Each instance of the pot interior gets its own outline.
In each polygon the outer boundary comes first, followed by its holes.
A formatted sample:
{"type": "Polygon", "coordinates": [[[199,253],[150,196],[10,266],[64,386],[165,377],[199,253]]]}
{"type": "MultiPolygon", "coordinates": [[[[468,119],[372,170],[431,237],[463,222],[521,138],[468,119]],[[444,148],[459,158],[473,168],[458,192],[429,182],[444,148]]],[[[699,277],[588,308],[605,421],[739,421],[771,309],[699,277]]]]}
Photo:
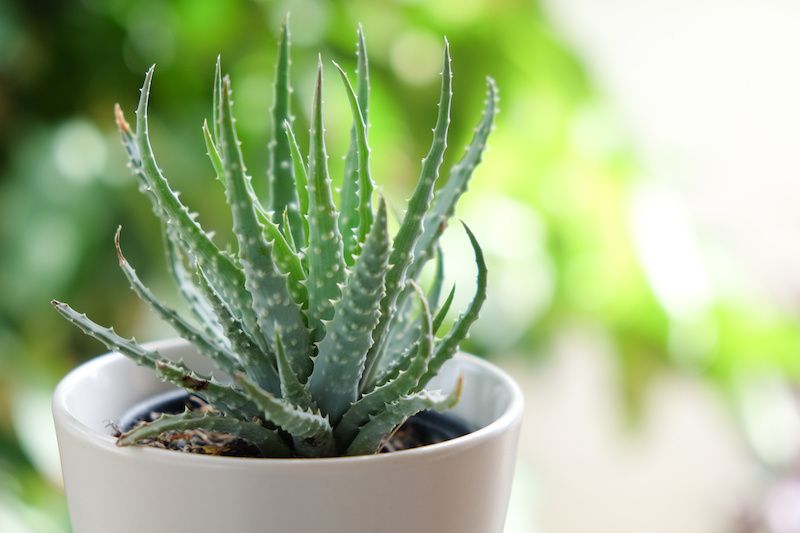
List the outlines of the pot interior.
{"type": "MultiPolygon", "coordinates": [[[[387,452],[423,446],[442,442],[465,435],[471,432],[469,425],[461,418],[451,413],[441,413],[433,411],[423,411],[408,419],[399,429],[388,442],[382,452],[387,452]]],[[[148,422],[156,419],[162,414],[178,414],[187,409],[192,410],[200,409],[206,404],[202,399],[183,390],[178,389],[161,393],[133,406],[117,420],[116,427],[122,432],[129,431],[142,422],[148,422]]]]}
{"type": "MultiPolygon", "coordinates": [[[[123,415],[131,410],[133,406],[149,401],[156,395],[176,390],[173,386],[160,381],[149,369],[137,366],[129,360],[117,354],[110,354],[93,360],[74,370],[60,383],[55,395],[56,408],[62,408],[88,430],[111,436],[123,415]]],[[[474,357],[459,354],[444,365],[438,376],[431,381],[429,388],[440,388],[446,391],[451,390],[460,375],[464,376],[464,391],[461,401],[450,413],[463,421],[466,427],[474,431],[489,425],[509,410],[514,396],[515,386],[505,374],[495,367],[474,357]]],[[[211,364],[197,353],[194,348],[183,340],[177,339],[152,344],[163,356],[175,360],[183,360],[196,371],[208,374],[211,370],[211,364]]],[[[217,374],[218,378],[224,380],[226,376],[217,374]]]]}

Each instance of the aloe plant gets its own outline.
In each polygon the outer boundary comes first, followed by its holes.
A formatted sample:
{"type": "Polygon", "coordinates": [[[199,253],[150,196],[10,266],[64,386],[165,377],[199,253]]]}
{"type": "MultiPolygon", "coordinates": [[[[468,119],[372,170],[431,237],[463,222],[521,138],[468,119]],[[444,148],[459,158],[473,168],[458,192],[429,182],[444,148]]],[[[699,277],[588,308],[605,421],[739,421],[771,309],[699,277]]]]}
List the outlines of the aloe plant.
{"type": "Polygon", "coordinates": [[[205,399],[211,411],[165,415],[120,435],[118,445],[134,445],[170,431],[208,430],[248,441],[265,457],[358,455],[376,453],[405,419],[424,409],[449,409],[458,402],[462,386],[460,378],[449,393],[425,390],[427,384],[454,353],[476,319],[486,296],[486,267],[481,249],[470,229],[464,226],[477,263],[477,289],[472,301],[444,336],[437,336],[452,302],[454,290],[441,303],[444,275],[438,241],[483,152],[497,109],[497,89],[488,78],[485,109],[464,156],[453,168],[438,193],[434,193],[446,149],[452,97],[450,48],[445,40],[441,88],[432,144],[423,162],[417,185],[394,238],[390,238],[385,200],[375,197],[368,142],[368,60],[363,31],[358,29],[356,88],[335,62],[353,117],[338,212],[327,164],[322,108],[323,66],[319,59],[312,105],[308,157],[303,158],[292,125],[288,26],[285,21],[281,30],[272,114],[268,206],[258,198],[244,164],[234,118],[231,84],[217,60],[213,91],[212,125],[202,129],[212,167],[224,189],[231,212],[238,251],[234,254],[220,249],[172,187],[157,163],[149,139],[148,108],[154,69],[148,69],[132,127],[117,104],[114,114],[132,170],[162,224],[169,269],[193,317],[188,319],[163,303],[145,286],[123,254],[118,230],[115,241],[120,266],[132,289],[163,319],[216,365],[225,379],[197,374],[185,365],[96,323],[61,302],[53,301],[54,308],[81,330],[141,365],[152,368],[158,377],[205,399]],[[432,284],[426,294],[417,283],[424,266],[437,255],[432,284]]]}

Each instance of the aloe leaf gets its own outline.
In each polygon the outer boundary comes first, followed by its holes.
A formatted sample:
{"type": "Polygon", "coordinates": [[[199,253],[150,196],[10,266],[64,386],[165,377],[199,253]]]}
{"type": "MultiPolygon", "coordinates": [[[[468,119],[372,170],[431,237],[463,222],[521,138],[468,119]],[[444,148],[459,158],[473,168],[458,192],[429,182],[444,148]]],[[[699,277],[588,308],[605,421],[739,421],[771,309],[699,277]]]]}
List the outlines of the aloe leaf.
{"type": "Polygon", "coordinates": [[[391,266],[386,277],[386,293],[381,304],[381,318],[374,332],[375,342],[367,357],[367,367],[361,386],[371,384],[380,366],[380,360],[386,333],[396,309],[397,300],[403,286],[407,268],[411,261],[414,248],[423,230],[422,220],[429,207],[447,144],[447,133],[449,128],[452,97],[452,76],[449,44],[445,41],[441,88],[437,119],[429,152],[423,160],[421,174],[395,239],[389,261],[391,266]]]}
{"type": "Polygon", "coordinates": [[[419,298],[421,309],[419,325],[419,335],[417,348],[406,370],[401,372],[392,380],[364,395],[349,408],[336,426],[334,435],[340,448],[345,448],[350,443],[360,427],[369,420],[369,416],[378,413],[388,404],[395,402],[403,396],[415,390],[420,379],[425,373],[432,353],[433,339],[433,329],[431,313],[424,294],[417,284],[411,281],[413,287],[419,298]]]}
{"type": "Polygon", "coordinates": [[[341,299],[337,302],[333,319],[328,323],[326,337],[321,341],[308,386],[310,391],[321,411],[329,416],[335,425],[342,414],[357,398],[360,377],[363,371],[366,354],[372,343],[372,331],[378,321],[380,303],[383,293],[383,286],[389,252],[389,242],[385,201],[381,199],[376,220],[364,246],[363,250],[347,280],[341,299]]]}
{"type": "MultiPolygon", "coordinates": [[[[483,113],[472,140],[461,160],[452,167],[448,180],[435,197],[431,210],[426,214],[423,224],[423,233],[415,247],[412,262],[407,273],[408,279],[417,279],[434,250],[441,252],[438,245],[440,237],[454,211],[457,201],[465,191],[473,172],[480,162],[489,135],[493,129],[494,120],[497,112],[498,92],[495,83],[491,78],[487,78],[487,96],[483,113]]],[[[401,341],[387,340],[380,355],[384,362],[382,370],[392,365],[392,361],[403,352],[392,348],[406,345],[401,341]]],[[[405,289],[399,296],[397,304],[403,310],[411,300],[409,290],[405,289]]],[[[401,313],[396,313],[389,327],[392,332],[403,325],[401,319],[405,316],[401,313]]],[[[435,329],[438,330],[444,317],[442,314],[441,319],[435,329]]]]}
{"type": "Polygon", "coordinates": [[[199,286],[212,306],[216,315],[219,319],[226,337],[230,342],[233,350],[237,353],[248,376],[255,381],[263,388],[271,392],[276,393],[281,389],[277,372],[272,363],[275,357],[268,352],[264,352],[242,327],[240,321],[234,317],[225,303],[210,285],[203,271],[198,269],[199,286]]]}
{"type": "Polygon", "coordinates": [[[292,457],[292,452],[286,445],[276,431],[264,427],[256,423],[243,421],[232,417],[209,414],[197,413],[187,410],[179,414],[163,414],[156,420],[142,424],[120,435],[117,441],[117,445],[122,446],[134,445],[148,439],[153,439],[167,432],[183,432],[195,430],[199,430],[222,433],[245,440],[255,446],[263,457],[292,457]]]}
{"type": "Polygon", "coordinates": [[[288,275],[289,290],[295,302],[302,307],[306,307],[308,300],[308,292],[305,283],[307,274],[300,255],[294,249],[294,245],[287,239],[292,238],[289,232],[286,236],[278,225],[274,224],[266,212],[257,209],[258,220],[263,224],[265,238],[273,245],[273,256],[276,265],[281,272],[288,275]]]}
{"type": "Polygon", "coordinates": [[[472,324],[477,320],[480,310],[486,298],[487,270],[482,250],[474,235],[467,225],[461,222],[468,236],[475,255],[475,260],[477,267],[477,288],[473,299],[466,310],[457,320],[446,337],[438,342],[427,372],[420,380],[420,389],[438,373],[442,365],[455,354],[459,345],[466,337],[472,324]]]}
{"type": "Polygon", "coordinates": [[[253,415],[253,411],[246,398],[239,392],[210,378],[198,376],[182,363],[170,361],[156,350],[148,349],[139,344],[135,339],[127,339],[117,334],[113,328],[107,328],[99,325],[83,314],[78,313],[67,304],[54,300],[51,303],[58,312],[86,334],[99,341],[110,350],[123,354],[137,364],[152,369],[161,380],[175,385],[199,396],[215,407],[234,416],[246,419],[253,415]]]}
{"type": "Polygon", "coordinates": [[[377,377],[383,374],[387,368],[394,366],[394,362],[408,352],[417,340],[420,331],[418,318],[419,312],[416,299],[412,300],[408,298],[400,310],[396,311],[396,319],[391,322],[391,330],[386,334],[384,349],[381,355],[381,365],[376,374],[377,377]]]}
{"type": "MultiPolygon", "coordinates": [[[[397,377],[401,371],[407,369],[416,352],[417,348],[416,343],[413,344],[405,338],[396,341],[406,347],[402,351],[395,354],[390,353],[390,357],[386,357],[386,363],[377,375],[375,382],[377,388],[397,377]]],[[[453,301],[455,293],[455,286],[454,284],[447,297],[435,315],[432,324],[434,336],[436,335],[441,327],[448,313],[453,301]]],[[[428,301],[432,301],[429,296],[428,301]]]]}
{"type": "Polygon", "coordinates": [[[179,292],[194,316],[204,328],[207,334],[224,345],[224,336],[218,320],[212,308],[199,289],[193,282],[191,277],[184,264],[183,255],[181,251],[179,239],[168,230],[166,224],[162,224],[162,234],[168,270],[178,287],[179,292]]]}
{"type": "Polygon", "coordinates": [[[324,335],[323,321],[333,318],[333,302],[341,297],[340,284],[344,281],[345,271],[345,264],[343,259],[342,240],[337,224],[337,215],[331,192],[331,181],[328,173],[322,112],[322,61],[319,57],[312,113],[308,164],[309,226],[308,283],[308,308],[309,322],[313,329],[315,342],[321,340],[324,335]]]}
{"type": "MultiPolygon", "coordinates": [[[[371,198],[374,186],[371,179],[367,173],[360,171],[361,163],[360,153],[368,152],[359,147],[361,143],[359,130],[363,126],[364,147],[366,144],[366,135],[369,125],[368,118],[369,96],[369,79],[368,58],[363,30],[359,24],[356,50],[357,64],[357,91],[355,106],[351,102],[354,118],[350,133],[350,145],[345,160],[345,167],[341,195],[341,215],[339,219],[339,227],[343,238],[345,259],[348,265],[352,265],[360,243],[364,243],[371,221],[364,223],[372,215],[371,198]],[[358,119],[355,112],[357,108],[360,112],[358,119]]],[[[348,81],[348,98],[353,90],[348,81]]],[[[368,170],[368,166],[364,164],[364,168],[368,170]]]]}
{"type": "MultiPolygon", "coordinates": [[[[389,335],[393,339],[387,343],[388,354],[386,358],[390,361],[393,359],[391,355],[393,346],[397,346],[397,340],[412,334],[415,338],[419,332],[415,329],[418,324],[414,319],[413,304],[418,300],[409,297],[415,292],[413,284],[408,283],[399,294],[398,301],[403,303],[398,305],[398,318],[391,323],[389,335]],[[398,331],[402,331],[402,335],[395,335],[398,331]]],[[[444,254],[440,245],[436,250],[436,269],[433,274],[433,282],[428,292],[428,306],[432,309],[438,308],[444,282],[444,254]]],[[[402,352],[404,347],[395,350],[402,352]]],[[[401,346],[409,344],[400,342],[401,346]]]]}
{"type": "Polygon", "coordinates": [[[258,331],[257,320],[251,308],[251,298],[244,286],[244,275],[227,255],[218,249],[209,236],[200,226],[188,209],[180,200],[177,193],[173,191],[157,164],[149,140],[147,111],[154,66],[147,71],[136,113],[136,132],[134,133],[126,121],[119,106],[115,107],[116,119],[124,145],[128,153],[130,166],[139,181],[142,189],[150,197],[159,216],[166,225],[167,229],[179,237],[187,253],[205,269],[212,284],[228,304],[236,317],[241,320],[245,328],[255,335],[258,331]]]}
{"type": "Polygon", "coordinates": [[[305,240],[297,242],[299,249],[307,246],[307,236],[309,235],[308,220],[308,191],[307,187],[308,179],[306,165],[291,125],[290,121],[284,121],[283,126],[285,134],[289,143],[291,156],[300,208],[300,213],[303,224],[305,240]]]}
{"type": "Polygon", "coordinates": [[[332,451],[332,429],[327,418],[318,413],[297,407],[285,400],[276,397],[260,388],[242,374],[238,374],[234,377],[250,399],[263,413],[265,419],[289,433],[294,437],[303,441],[312,449],[332,451]]]}
{"type": "MultiPolygon", "coordinates": [[[[279,270],[289,276],[289,288],[293,298],[299,304],[303,305],[307,300],[307,292],[303,282],[307,277],[302,264],[300,258],[279,227],[272,221],[270,216],[262,206],[255,193],[250,180],[246,180],[246,188],[257,214],[259,221],[263,224],[265,237],[273,244],[274,258],[279,270]]],[[[217,178],[227,190],[222,160],[209,131],[207,124],[204,121],[203,132],[207,149],[207,153],[215,170],[217,178]]]]}
{"type": "Polygon", "coordinates": [[[52,299],[51,304],[62,316],[86,334],[104,344],[109,350],[122,353],[139,365],[155,369],[155,361],[166,360],[155,350],[150,350],[145,348],[134,339],[127,339],[117,334],[113,327],[108,328],[101,326],[88,318],[86,314],[79,313],[65,303],[52,299]]]}
{"type": "Polygon", "coordinates": [[[291,113],[290,52],[290,35],[287,16],[282,23],[280,35],[274,87],[274,99],[271,112],[272,118],[272,138],[269,144],[269,165],[268,180],[271,184],[272,211],[279,215],[287,210],[292,235],[296,242],[304,242],[303,225],[298,206],[294,172],[291,162],[290,145],[282,131],[284,122],[294,120],[291,113]]]}
{"type": "MultiPolygon", "coordinates": [[[[308,293],[304,282],[307,278],[307,274],[303,265],[299,254],[294,251],[293,246],[287,239],[280,227],[273,222],[267,213],[256,208],[257,219],[262,223],[265,238],[273,247],[273,258],[278,269],[288,276],[289,290],[295,302],[302,307],[308,303],[308,293]]],[[[287,234],[291,237],[291,233],[287,234]]]]}
{"type": "MultiPolygon", "coordinates": [[[[358,245],[364,241],[373,221],[371,199],[374,188],[374,183],[371,176],[369,162],[370,151],[367,139],[367,127],[356,95],[345,73],[338,64],[333,62],[339,73],[346,91],[353,116],[356,134],[357,175],[359,180],[358,196],[359,200],[357,209],[358,213],[357,239],[348,243],[349,248],[345,248],[345,257],[351,257],[358,252],[358,245]]],[[[353,236],[352,229],[350,235],[353,236]]]]}
{"type": "Polygon", "coordinates": [[[257,411],[246,395],[231,386],[219,382],[212,377],[198,374],[181,362],[173,362],[165,360],[157,360],[155,364],[155,374],[163,381],[175,384],[191,393],[199,396],[219,410],[241,419],[248,420],[257,415],[257,411]]]}
{"type": "Polygon", "coordinates": [[[445,269],[444,268],[444,255],[440,245],[436,247],[436,265],[433,282],[429,290],[427,298],[428,305],[432,309],[438,308],[442,289],[444,282],[445,269]]]}
{"type": "Polygon", "coordinates": [[[448,221],[454,213],[456,203],[466,190],[470,179],[475,169],[481,161],[489,135],[493,130],[494,120],[497,112],[499,99],[497,87],[493,79],[487,77],[487,93],[484,110],[480,121],[462,159],[452,167],[447,181],[437,194],[432,209],[426,214],[423,224],[424,229],[421,237],[415,245],[413,262],[409,270],[409,277],[417,278],[425,263],[431,256],[448,221]]]}
{"type": "MultiPolygon", "coordinates": [[[[287,245],[291,252],[296,253],[297,248],[292,234],[289,230],[290,225],[289,220],[288,211],[284,210],[282,217],[282,221],[281,232],[286,241],[287,245]]],[[[300,262],[298,256],[298,264],[300,262]]]]}
{"type": "MultiPolygon", "coordinates": [[[[376,384],[379,385],[394,378],[400,370],[407,367],[409,358],[413,356],[420,330],[419,323],[411,320],[410,306],[411,300],[406,300],[403,306],[407,315],[392,324],[393,328],[387,343],[382,367],[376,375],[376,384]]],[[[437,333],[445,320],[453,301],[455,293],[455,286],[454,284],[445,301],[437,311],[433,321],[433,333],[437,333]]],[[[441,283],[435,280],[434,285],[430,291],[427,298],[429,308],[434,308],[439,298],[438,294],[441,283]]]]}
{"type": "Polygon", "coordinates": [[[277,363],[280,381],[280,385],[281,397],[293,404],[301,408],[306,409],[316,408],[316,405],[306,388],[299,380],[292,368],[284,349],[279,330],[276,328],[276,349],[277,363]]]}
{"type": "MultiPolygon", "coordinates": [[[[225,187],[227,186],[224,179],[224,170],[222,165],[222,161],[211,133],[206,120],[204,120],[202,128],[206,149],[206,153],[211,162],[215,172],[215,178],[225,187]]],[[[214,116],[218,115],[218,111],[215,111],[214,116]]],[[[215,118],[214,121],[219,120],[215,118]]]]}
{"type": "Polygon", "coordinates": [[[359,431],[357,435],[346,451],[347,456],[374,454],[379,451],[385,441],[407,418],[414,415],[423,410],[433,410],[442,411],[454,407],[460,399],[463,385],[463,378],[459,377],[456,387],[448,396],[436,391],[422,391],[404,397],[389,405],[379,414],[372,417],[359,431]]]}
{"type": "Polygon", "coordinates": [[[223,371],[230,374],[242,368],[237,355],[226,346],[219,344],[216,340],[209,337],[203,332],[187,322],[176,312],[161,302],[157,298],[140,280],[134,269],[124,257],[120,244],[120,237],[121,227],[119,227],[115,235],[115,245],[118,257],[119,265],[134,292],[144,301],[165,321],[171,325],[180,336],[195,345],[200,353],[211,360],[223,371]]]}
{"type": "Polygon", "coordinates": [[[454,297],[456,288],[454,283],[452,288],[444,302],[438,310],[434,318],[433,322],[433,326],[434,334],[436,334],[440,328],[443,323],[452,304],[454,297]]]}
{"type": "Polygon", "coordinates": [[[227,186],[226,193],[232,214],[234,230],[239,247],[239,260],[245,273],[245,285],[252,298],[252,305],[257,317],[258,325],[269,343],[274,343],[275,325],[280,327],[286,347],[286,351],[296,373],[301,376],[307,376],[311,370],[309,331],[305,326],[302,310],[290,295],[287,276],[278,271],[273,258],[273,245],[264,238],[264,226],[260,223],[246,183],[251,179],[247,174],[233,120],[230,83],[226,76],[223,80],[223,88],[220,113],[220,149],[227,186]]]}
{"type": "MultiPolygon", "coordinates": [[[[219,112],[221,103],[222,83],[221,55],[217,55],[215,66],[215,72],[212,91],[212,103],[213,107],[212,112],[212,120],[214,131],[214,139],[219,140],[220,134],[219,123],[220,125],[219,112]]],[[[222,181],[222,175],[220,172],[217,177],[222,181]]]]}
{"type": "MultiPolygon", "coordinates": [[[[420,332],[419,322],[416,318],[418,314],[412,305],[418,302],[416,298],[409,298],[404,295],[415,292],[414,285],[409,283],[401,292],[398,308],[397,317],[391,323],[381,360],[381,367],[376,375],[379,382],[386,373],[387,369],[396,367],[395,363],[397,359],[403,357],[416,342],[420,332]]],[[[437,252],[437,259],[433,282],[427,296],[427,302],[430,309],[437,309],[444,278],[444,259],[440,246],[437,252]]]]}
{"type": "Polygon", "coordinates": [[[356,48],[357,68],[356,66],[357,82],[357,93],[359,106],[362,111],[362,115],[365,123],[369,128],[368,116],[369,104],[369,94],[370,90],[368,56],[364,33],[362,25],[359,23],[357,27],[357,35],[358,39],[356,48]]]}

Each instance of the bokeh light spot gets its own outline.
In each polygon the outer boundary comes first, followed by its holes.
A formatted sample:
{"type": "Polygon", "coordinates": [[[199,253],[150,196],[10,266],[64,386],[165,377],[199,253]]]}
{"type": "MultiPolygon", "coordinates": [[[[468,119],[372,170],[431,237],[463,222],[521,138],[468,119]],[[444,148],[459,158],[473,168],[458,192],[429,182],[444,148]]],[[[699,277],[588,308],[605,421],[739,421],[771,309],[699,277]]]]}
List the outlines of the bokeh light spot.
{"type": "Polygon", "coordinates": [[[329,15],[326,3],[316,0],[285,0],[281,5],[281,9],[275,9],[273,2],[261,0],[269,10],[268,16],[272,27],[278,26],[287,12],[291,18],[291,35],[293,44],[302,45],[312,45],[321,41],[327,30],[329,15]]]}
{"type": "Polygon", "coordinates": [[[96,176],[104,169],[107,158],[107,150],[105,141],[101,133],[91,124],[86,121],[77,119],[63,125],[55,134],[53,146],[53,156],[57,169],[67,178],[78,183],[86,183],[96,176]]]}
{"type": "Polygon", "coordinates": [[[425,85],[432,82],[438,75],[441,70],[441,51],[443,44],[441,40],[430,33],[420,30],[414,30],[403,33],[393,42],[390,52],[390,61],[392,68],[401,79],[412,85],[425,85]]]}

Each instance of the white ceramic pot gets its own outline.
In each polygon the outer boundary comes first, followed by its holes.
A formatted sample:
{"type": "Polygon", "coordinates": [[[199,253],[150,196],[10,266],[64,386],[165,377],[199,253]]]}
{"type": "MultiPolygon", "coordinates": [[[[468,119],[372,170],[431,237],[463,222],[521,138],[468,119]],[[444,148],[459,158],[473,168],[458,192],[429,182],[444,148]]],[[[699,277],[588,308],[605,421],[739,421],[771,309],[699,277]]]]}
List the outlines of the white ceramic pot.
{"type": "MultiPolygon", "coordinates": [[[[501,533],[505,519],[523,407],[522,393],[512,379],[497,367],[472,356],[460,354],[446,364],[437,380],[448,391],[459,372],[465,375],[463,398],[453,412],[478,429],[463,437],[420,448],[372,456],[317,459],[259,459],[203,456],[142,447],[116,447],[110,425],[132,406],[156,394],[170,389],[147,369],[138,367],[121,355],[113,353],[92,360],[69,373],[55,390],[53,409],[70,515],[75,533],[220,533],[501,533]]],[[[203,371],[204,362],[187,343],[177,340],[152,344],[168,358],[184,358],[189,365],[203,371]]]]}

